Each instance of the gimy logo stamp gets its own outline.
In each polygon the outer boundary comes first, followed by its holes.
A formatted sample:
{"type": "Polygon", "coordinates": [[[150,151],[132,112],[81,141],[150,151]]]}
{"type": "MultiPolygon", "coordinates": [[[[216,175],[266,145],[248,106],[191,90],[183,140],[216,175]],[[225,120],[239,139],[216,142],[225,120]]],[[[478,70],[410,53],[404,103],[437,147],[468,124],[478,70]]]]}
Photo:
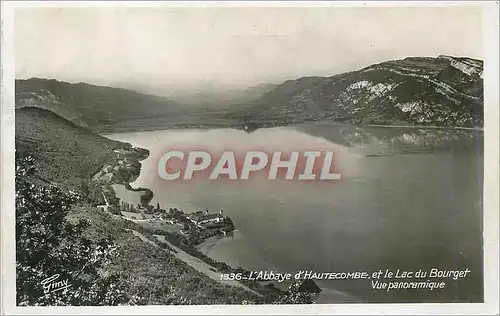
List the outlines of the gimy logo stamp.
{"type": "Polygon", "coordinates": [[[60,280],[59,281],[60,276],[59,274],[55,274],[51,276],[42,280],[41,284],[43,287],[45,295],[46,294],[54,292],[68,289],[71,285],[68,279],[60,280]]]}

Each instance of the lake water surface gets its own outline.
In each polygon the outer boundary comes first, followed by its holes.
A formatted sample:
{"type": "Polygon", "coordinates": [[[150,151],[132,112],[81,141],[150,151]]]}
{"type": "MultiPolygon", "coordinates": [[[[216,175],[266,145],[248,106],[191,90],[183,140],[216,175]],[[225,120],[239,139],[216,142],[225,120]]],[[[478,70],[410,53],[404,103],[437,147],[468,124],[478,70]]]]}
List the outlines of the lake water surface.
{"type": "Polygon", "coordinates": [[[238,230],[233,238],[227,238],[218,243],[210,250],[209,255],[232,266],[256,270],[260,269],[294,273],[300,270],[325,272],[377,271],[381,269],[428,270],[432,268],[455,270],[470,268],[471,272],[467,278],[456,281],[448,280],[444,290],[396,290],[389,292],[372,290],[370,280],[317,282],[321,287],[339,290],[369,302],[482,302],[482,215],[483,135],[482,131],[441,129],[362,127],[321,123],[308,123],[301,125],[258,130],[252,133],[229,129],[199,130],[168,130],[107,135],[108,137],[150,150],[150,156],[142,162],[142,175],[131,185],[151,188],[155,195],[152,203],[160,203],[163,208],[180,207],[187,213],[207,208],[215,212],[222,208],[225,214],[231,217],[238,230]],[[339,182],[306,182],[257,178],[248,181],[210,180],[191,180],[167,181],[160,178],[157,172],[157,160],[170,148],[180,147],[215,151],[264,149],[269,151],[314,149],[331,150],[335,152],[335,166],[342,172],[343,180],[339,182]]]}

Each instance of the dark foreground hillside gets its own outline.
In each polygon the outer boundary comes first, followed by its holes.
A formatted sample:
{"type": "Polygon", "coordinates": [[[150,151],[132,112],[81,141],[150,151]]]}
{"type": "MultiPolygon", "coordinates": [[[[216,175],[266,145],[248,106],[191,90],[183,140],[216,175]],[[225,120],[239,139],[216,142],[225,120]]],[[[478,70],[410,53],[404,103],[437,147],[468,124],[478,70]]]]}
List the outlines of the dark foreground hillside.
{"type": "Polygon", "coordinates": [[[138,225],[113,216],[89,205],[79,193],[62,189],[53,184],[37,184],[37,171],[25,162],[32,158],[20,158],[17,162],[18,171],[16,179],[16,221],[17,301],[18,305],[96,305],[195,304],[240,304],[244,301],[254,301],[259,298],[252,293],[238,288],[221,284],[198,272],[183,262],[175,258],[172,253],[144,242],[129,230],[140,229],[138,225]],[[45,293],[41,284],[45,278],[58,274],[61,280],[67,280],[71,288],[67,291],[45,293]]]}
{"type": "Polygon", "coordinates": [[[48,110],[34,107],[26,107],[16,110],[16,127],[15,131],[16,145],[16,151],[20,154],[33,156],[36,160],[39,174],[50,181],[75,185],[82,179],[89,179],[109,160],[114,156],[113,149],[130,146],[95,134],[66,120],[60,116],[48,110]]]}

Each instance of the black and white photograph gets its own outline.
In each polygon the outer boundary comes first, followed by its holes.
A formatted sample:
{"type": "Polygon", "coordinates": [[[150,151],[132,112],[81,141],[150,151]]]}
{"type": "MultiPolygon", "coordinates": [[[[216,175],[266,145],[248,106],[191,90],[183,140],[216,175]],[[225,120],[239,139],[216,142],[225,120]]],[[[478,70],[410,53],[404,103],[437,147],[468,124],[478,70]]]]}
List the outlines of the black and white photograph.
{"type": "Polygon", "coordinates": [[[283,2],[19,2],[2,1],[2,8],[9,6],[9,18],[2,14],[2,76],[2,264],[2,281],[3,299],[15,308],[76,307],[160,307],[168,315],[170,306],[218,308],[277,308],[292,312],[295,305],[307,312],[337,313],[335,306],[351,307],[403,305],[401,313],[414,312],[418,306],[439,303],[458,311],[456,304],[488,307],[484,313],[498,314],[498,67],[497,48],[488,45],[487,34],[498,34],[498,2],[399,3],[283,2]]]}

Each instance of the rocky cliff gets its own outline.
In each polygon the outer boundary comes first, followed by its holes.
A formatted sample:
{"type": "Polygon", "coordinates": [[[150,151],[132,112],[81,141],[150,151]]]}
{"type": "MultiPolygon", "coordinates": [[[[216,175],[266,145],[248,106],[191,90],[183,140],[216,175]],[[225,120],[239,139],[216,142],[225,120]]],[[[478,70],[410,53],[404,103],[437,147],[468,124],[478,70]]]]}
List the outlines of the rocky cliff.
{"type": "Polygon", "coordinates": [[[328,77],[305,77],[294,80],[288,80],[262,96],[258,101],[229,113],[230,118],[246,121],[260,122],[264,126],[294,123],[311,120],[326,120],[356,124],[415,125],[430,125],[472,127],[483,126],[483,81],[482,77],[483,61],[468,58],[447,56],[442,55],[437,58],[423,57],[412,57],[401,60],[383,62],[355,71],[328,77]]]}

